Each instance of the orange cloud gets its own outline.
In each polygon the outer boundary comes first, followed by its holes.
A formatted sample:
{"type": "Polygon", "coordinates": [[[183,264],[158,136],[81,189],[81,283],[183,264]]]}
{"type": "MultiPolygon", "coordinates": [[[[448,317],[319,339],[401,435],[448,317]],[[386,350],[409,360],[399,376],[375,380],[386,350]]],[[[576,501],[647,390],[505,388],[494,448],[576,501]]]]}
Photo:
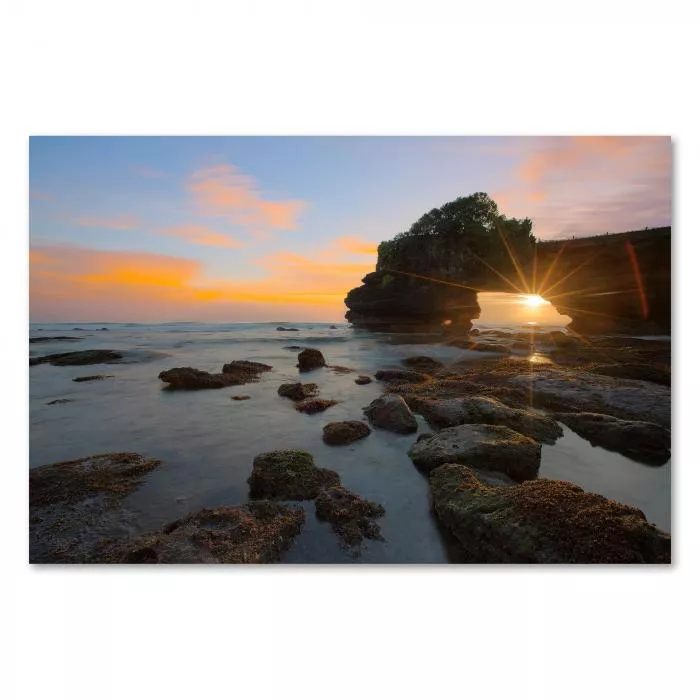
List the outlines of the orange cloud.
{"type": "Polygon", "coordinates": [[[30,305],[32,318],[55,319],[99,318],[105,320],[173,320],[208,319],[263,320],[293,313],[302,318],[324,320],[341,318],[345,311],[343,300],[349,289],[358,285],[361,279],[372,268],[366,263],[352,263],[312,258],[287,252],[279,252],[257,261],[261,268],[261,278],[246,281],[216,280],[205,277],[202,263],[195,260],[149,253],[103,251],[66,246],[48,246],[30,251],[30,305]]]}
{"type": "Polygon", "coordinates": [[[239,171],[236,167],[225,164],[205,168],[193,173],[187,187],[202,214],[226,218],[233,223],[246,227],[253,233],[264,233],[270,230],[298,230],[297,219],[307,204],[299,200],[272,201],[264,198],[253,178],[239,171]]]}
{"type": "Polygon", "coordinates": [[[84,227],[120,230],[135,230],[140,228],[141,224],[137,217],[126,214],[108,218],[87,216],[81,217],[74,219],[74,223],[84,227]]]}
{"type": "Polygon", "coordinates": [[[347,236],[339,238],[335,241],[335,245],[342,251],[354,254],[367,255],[376,255],[378,244],[364,240],[356,236],[347,236]]]}
{"type": "Polygon", "coordinates": [[[244,244],[228,235],[200,225],[181,225],[160,230],[159,232],[165,235],[176,237],[194,244],[207,246],[211,246],[234,249],[244,247],[244,244]]]}

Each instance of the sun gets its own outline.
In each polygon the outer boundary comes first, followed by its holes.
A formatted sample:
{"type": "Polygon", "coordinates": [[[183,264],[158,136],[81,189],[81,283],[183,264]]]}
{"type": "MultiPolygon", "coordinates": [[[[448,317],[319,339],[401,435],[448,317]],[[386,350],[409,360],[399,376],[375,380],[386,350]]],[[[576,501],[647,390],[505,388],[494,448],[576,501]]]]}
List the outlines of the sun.
{"type": "Polygon", "coordinates": [[[528,294],[530,295],[524,295],[523,298],[522,303],[526,306],[530,308],[536,308],[546,303],[545,299],[538,295],[528,294]]]}

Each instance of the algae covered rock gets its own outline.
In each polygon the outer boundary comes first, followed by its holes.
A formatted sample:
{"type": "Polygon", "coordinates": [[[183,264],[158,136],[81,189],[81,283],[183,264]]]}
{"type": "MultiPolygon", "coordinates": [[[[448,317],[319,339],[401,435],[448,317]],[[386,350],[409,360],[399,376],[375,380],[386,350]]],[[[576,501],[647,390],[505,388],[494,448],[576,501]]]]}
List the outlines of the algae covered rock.
{"type": "Polygon", "coordinates": [[[367,416],[373,426],[401,434],[407,434],[416,432],[418,425],[415,417],[402,397],[394,394],[387,394],[376,399],[363,409],[363,413],[367,416]]]}
{"type": "Polygon", "coordinates": [[[471,466],[475,468],[501,472],[516,481],[536,478],[539,470],[541,453],[541,444],[507,427],[481,424],[469,424],[444,429],[432,435],[422,437],[410,448],[409,455],[418,469],[428,472],[445,463],[456,463],[471,466]]]}
{"type": "Polygon", "coordinates": [[[648,523],[642,511],[590,493],[568,482],[539,479],[510,486],[489,486],[479,478],[479,472],[463,465],[447,463],[433,470],[429,476],[432,505],[437,518],[459,541],[469,561],[475,563],[671,563],[671,538],[648,523]]]}
{"type": "Polygon", "coordinates": [[[384,508],[380,505],[363,499],[358,495],[341,486],[336,486],[321,492],[315,500],[316,516],[321,520],[331,522],[333,530],[340,538],[343,545],[347,547],[359,546],[364,538],[376,540],[382,540],[379,527],[374,520],[386,514],[384,508]]]}
{"type": "Polygon", "coordinates": [[[372,381],[371,377],[364,375],[360,375],[354,380],[356,384],[361,385],[365,385],[371,383],[372,381]]]}
{"type": "Polygon", "coordinates": [[[438,370],[444,368],[444,364],[438,360],[428,356],[411,356],[401,361],[405,366],[416,370],[420,372],[430,373],[438,370]]]}
{"type": "Polygon", "coordinates": [[[159,373],[158,378],[167,384],[169,389],[178,390],[217,389],[224,387],[243,384],[246,381],[241,381],[238,374],[230,373],[217,373],[213,374],[208,372],[190,367],[179,367],[163,371],[159,373]]]}
{"type": "Polygon", "coordinates": [[[241,384],[258,380],[260,375],[264,372],[272,371],[273,367],[269,365],[262,363],[244,360],[236,360],[231,362],[224,364],[222,369],[222,373],[232,375],[236,375],[240,381],[237,383],[241,384]]]}
{"type": "Polygon", "coordinates": [[[167,525],[161,532],[149,533],[130,541],[105,547],[98,555],[97,560],[106,563],[163,563],[178,564],[201,563],[275,563],[300,532],[305,519],[304,509],[261,500],[240,505],[204,509],[167,525]]]}
{"type": "Polygon", "coordinates": [[[148,473],[160,465],[160,461],[132,453],[108,453],[37,467],[29,471],[29,511],[30,517],[29,536],[30,562],[61,563],[79,563],[89,560],[90,554],[99,541],[110,533],[127,531],[130,522],[120,508],[121,500],[138,487],[148,473]]]}
{"type": "Polygon", "coordinates": [[[248,480],[251,499],[312,500],[324,489],[340,484],[340,478],[336,471],[316,467],[311,453],[299,450],[279,450],[260,454],[255,457],[252,472],[248,480]]]}
{"type": "Polygon", "coordinates": [[[318,386],[314,383],[303,384],[300,382],[282,384],[278,389],[278,395],[291,399],[294,401],[300,401],[317,395],[318,391],[318,386]]]}
{"type": "Polygon", "coordinates": [[[324,356],[320,351],[312,348],[308,348],[301,351],[298,355],[298,362],[297,366],[301,372],[310,371],[317,368],[324,367],[326,363],[324,356]]]}
{"type": "Polygon", "coordinates": [[[361,421],[341,421],[328,423],[323,429],[323,440],[326,444],[333,445],[344,445],[349,444],[369,435],[371,431],[368,425],[361,421]]]}
{"type": "Polygon", "coordinates": [[[398,382],[408,382],[417,383],[429,381],[431,379],[430,375],[420,372],[412,370],[392,369],[383,369],[377,371],[374,376],[378,380],[391,383],[398,382]]]}
{"type": "Polygon", "coordinates": [[[563,433],[561,427],[552,419],[534,412],[509,407],[494,398],[479,395],[460,398],[439,399],[428,397],[416,397],[412,399],[411,406],[417,412],[423,415],[432,426],[439,429],[465,424],[485,424],[505,426],[541,442],[553,444],[563,433]]]}
{"type": "Polygon", "coordinates": [[[637,461],[656,466],[664,464],[670,459],[671,431],[659,425],[645,421],[625,420],[602,414],[585,413],[560,413],[555,416],[580,436],[588,440],[592,445],[615,451],[637,461]]]}

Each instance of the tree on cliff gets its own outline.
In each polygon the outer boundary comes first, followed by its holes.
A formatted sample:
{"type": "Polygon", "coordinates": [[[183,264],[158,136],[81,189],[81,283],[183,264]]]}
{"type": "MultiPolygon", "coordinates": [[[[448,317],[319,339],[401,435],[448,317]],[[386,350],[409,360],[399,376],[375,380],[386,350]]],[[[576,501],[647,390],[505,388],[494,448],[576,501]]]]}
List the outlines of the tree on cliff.
{"type": "Polygon", "coordinates": [[[523,219],[507,218],[499,212],[497,204],[486,193],[478,192],[466,197],[458,198],[424,214],[407,230],[380,244],[377,268],[418,272],[422,268],[439,269],[444,273],[458,274],[479,273],[488,276],[487,267],[482,261],[498,269],[507,269],[512,266],[511,254],[523,265],[530,260],[537,240],[532,233],[532,221],[527,218],[523,219]]]}

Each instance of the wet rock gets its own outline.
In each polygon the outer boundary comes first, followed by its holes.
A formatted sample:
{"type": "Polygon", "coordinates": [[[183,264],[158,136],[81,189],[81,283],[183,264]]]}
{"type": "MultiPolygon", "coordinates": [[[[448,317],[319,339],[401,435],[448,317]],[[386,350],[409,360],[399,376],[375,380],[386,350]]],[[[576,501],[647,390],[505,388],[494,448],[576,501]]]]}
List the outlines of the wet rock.
{"type": "Polygon", "coordinates": [[[513,376],[506,379],[506,383],[527,393],[538,405],[554,410],[566,412],[583,412],[600,413],[630,420],[644,420],[670,428],[671,416],[671,393],[669,388],[648,382],[633,380],[623,380],[589,372],[575,372],[562,369],[553,369],[545,368],[538,371],[513,376]]]}
{"type": "Polygon", "coordinates": [[[625,363],[623,364],[616,364],[600,365],[592,367],[588,370],[594,373],[619,378],[648,381],[654,383],[671,387],[671,370],[669,366],[655,364],[625,363]]]}
{"type": "Polygon", "coordinates": [[[375,520],[385,514],[384,508],[380,505],[363,499],[358,495],[341,486],[336,486],[321,492],[315,500],[316,515],[320,520],[330,522],[333,530],[340,537],[342,544],[346,547],[359,546],[364,538],[375,540],[383,540],[379,527],[375,520]]]}
{"type": "Polygon", "coordinates": [[[65,404],[66,403],[72,402],[75,400],[71,399],[61,398],[62,399],[58,399],[47,402],[47,405],[65,404]]]}
{"type": "Polygon", "coordinates": [[[539,470],[541,453],[541,444],[507,427],[481,424],[469,424],[444,429],[429,437],[416,442],[410,449],[409,454],[415,465],[423,471],[430,471],[444,463],[457,463],[480,469],[502,472],[515,481],[519,482],[528,479],[535,479],[539,470]]]}
{"type": "Polygon", "coordinates": [[[671,430],[650,422],[625,420],[602,414],[583,412],[585,413],[558,413],[555,417],[593,445],[617,452],[637,461],[652,465],[660,466],[670,460],[671,430]]]}
{"type": "Polygon", "coordinates": [[[650,525],[641,511],[612,501],[567,482],[539,479],[512,486],[486,485],[480,478],[480,472],[458,464],[445,464],[431,471],[430,484],[432,505],[438,519],[461,543],[468,561],[475,563],[671,563],[671,537],[650,525]]]}
{"type": "Polygon", "coordinates": [[[241,361],[233,361],[223,365],[222,373],[226,374],[235,375],[239,380],[238,384],[242,384],[257,381],[262,373],[270,371],[274,368],[267,364],[243,360],[241,361]]]}
{"type": "Polygon", "coordinates": [[[59,341],[74,341],[83,340],[83,337],[61,336],[56,336],[54,337],[40,337],[30,338],[29,341],[30,344],[37,343],[59,341]]]}
{"type": "Polygon", "coordinates": [[[545,336],[550,342],[550,343],[558,347],[565,348],[578,347],[581,343],[580,337],[560,331],[552,331],[545,336]]]}
{"type": "Polygon", "coordinates": [[[291,351],[303,350],[302,346],[294,345],[290,345],[292,346],[283,346],[282,350],[283,349],[291,351]]]}
{"type": "Polygon", "coordinates": [[[251,397],[248,395],[235,395],[230,398],[235,401],[240,401],[249,400],[251,397]]]}
{"type": "Polygon", "coordinates": [[[76,377],[71,381],[75,382],[79,382],[94,381],[102,380],[110,378],[114,378],[114,375],[91,375],[87,376],[76,377]]]}
{"type": "Polygon", "coordinates": [[[559,425],[552,419],[534,412],[508,407],[494,397],[476,396],[442,399],[424,398],[415,397],[411,402],[411,407],[426,418],[430,425],[438,429],[465,424],[486,424],[507,427],[541,442],[552,444],[564,433],[559,425]]]}
{"type": "Polygon", "coordinates": [[[424,373],[431,373],[443,368],[444,368],[444,364],[441,362],[428,356],[414,356],[403,359],[402,361],[403,364],[408,367],[424,373]]]}
{"type": "Polygon", "coordinates": [[[533,345],[530,341],[515,341],[511,346],[511,350],[525,351],[529,351],[532,349],[533,345]]]}
{"type": "Polygon", "coordinates": [[[29,366],[46,363],[57,366],[90,365],[90,364],[115,363],[123,359],[123,355],[117,351],[111,350],[85,350],[63,353],[53,354],[41,357],[34,357],[29,359],[29,366]]]}
{"type": "Polygon", "coordinates": [[[371,377],[364,375],[360,375],[354,380],[356,384],[361,385],[365,385],[371,383],[372,381],[371,377]]]}
{"type": "Polygon", "coordinates": [[[381,369],[374,374],[375,378],[381,381],[394,383],[395,382],[421,382],[428,381],[431,379],[430,375],[424,373],[411,370],[391,369],[381,369]]]}
{"type": "Polygon", "coordinates": [[[483,342],[477,342],[470,345],[468,349],[479,352],[489,352],[507,354],[510,352],[510,347],[507,345],[499,343],[483,342]]]}
{"type": "Polygon", "coordinates": [[[238,374],[228,373],[219,373],[215,374],[189,367],[179,367],[160,372],[158,378],[169,385],[168,389],[181,390],[217,389],[229,386],[243,384],[238,374]]]}
{"type": "Polygon", "coordinates": [[[276,331],[299,331],[299,329],[298,328],[294,328],[288,327],[290,328],[279,326],[276,329],[276,331]]]}
{"type": "Polygon", "coordinates": [[[116,529],[126,531],[125,518],[120,509],[121,500],[139,486],[147,474],[161,463],[134,453],[110,453],[37,467],[29,471],[30,562],[45,562],[68,563],[87,561],[98,542],[116,529]]]}
{"type": "Polygon", "coordinates": [[[309,371],[317,368],[324,367],[326,364],[323,354],[319,350],[308,348],[301,351],[298,355],[298,362],[297,366],[301,372],[309,371]]]}
{"type": "Polygon", "coordinates": [[[339,328],[335,325],[331,325],[330,324],[329,329],[336,329],[339,328]]]}
{"type": "Polygon", "coordinates": [[[286,383],[281,385],[278,389],[278,395],[291,399],[294,401],[301,401],[308,398],[316,396],[318,393],[318,386],[314,383],[303,384],[299,382],[294,383],[286,383]]]}
{"type": "Polygon", "coordinates": [[[232,564],[277,562],[282,554],[301,531],[305,518],[304,509],[261,500],[241,505],[205,509],[169,524],[160,532],[149,533],[131,541],[106,547],[100,552],[99,561],[106,563],[153,563],[170,564],[215,563],[232,564]]]}
{"type": "Polygon", "coordinates": [[[340,478],[336,471],[316,467],[311,453],[299,450],[280,450],[260,454],[254,458],[253,470],[248,480],[251,499],[312,500],[324,489],[340,484],[340,478]]]}
{"type": "Polygon", "coordinates": [[[297,411],[308,414],[314,414],[322,412],[339,403],[338,401],[325,399],[311,398],[296,403],[295,407],[297,411]]]}
{"type": "Polygon", "coordinates": [[[402,397],[392,394],[388,394],[374,400],[366,407],[362,409],[372,425],[401,434],[408,434],[417,431],[417,422],[410,409],[402,397]]]}
{"type": "Polygon", "coordinates": [[[333,445],[344,445],[349,444],[369,435],[371,431],[368,425],[361,421],[342,421],[328,423],[323,429],[323,440],[326,444],[333,445]]]}

